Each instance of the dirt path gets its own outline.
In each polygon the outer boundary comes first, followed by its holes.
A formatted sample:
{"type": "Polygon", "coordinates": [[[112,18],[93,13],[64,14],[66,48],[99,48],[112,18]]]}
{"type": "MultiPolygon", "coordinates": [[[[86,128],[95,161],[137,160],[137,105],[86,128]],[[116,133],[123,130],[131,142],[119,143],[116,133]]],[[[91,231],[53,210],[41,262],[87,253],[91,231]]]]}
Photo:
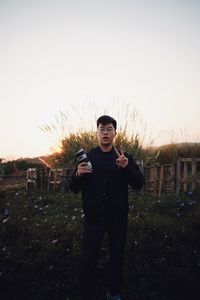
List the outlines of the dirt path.
{"type": "Polygon", "coordinates": [[[26,177],[22,176],[24,177],[19,176],[21,177],[14,176],[16,177],[5,178],[7,179],[1,179],[0,182],[0,191],[5,190],[7,190],[11,188],[21,187],[25,187],[26,181],[26,177]]]}

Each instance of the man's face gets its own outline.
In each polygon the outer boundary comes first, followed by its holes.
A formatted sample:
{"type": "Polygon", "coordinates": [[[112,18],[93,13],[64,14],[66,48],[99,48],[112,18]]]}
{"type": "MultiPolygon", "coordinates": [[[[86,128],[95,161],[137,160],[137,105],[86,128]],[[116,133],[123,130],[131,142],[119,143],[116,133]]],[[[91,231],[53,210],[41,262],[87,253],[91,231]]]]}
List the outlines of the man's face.
{"type": "Polygon", "coordinates": [[[107,146],[112,144],[116,135],[116,131],[112,123],[104,124],[102,124],[100,123],[97,129],[97,136],[99,145],[107,146]]]}

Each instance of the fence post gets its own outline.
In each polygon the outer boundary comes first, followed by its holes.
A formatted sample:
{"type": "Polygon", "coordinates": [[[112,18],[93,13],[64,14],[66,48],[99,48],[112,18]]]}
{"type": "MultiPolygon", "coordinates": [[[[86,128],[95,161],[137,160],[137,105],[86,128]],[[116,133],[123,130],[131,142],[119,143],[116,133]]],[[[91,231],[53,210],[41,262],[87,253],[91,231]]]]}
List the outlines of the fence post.
{"type": "Polygon", "coordinates": [[[196,170],[197,172],[196,168],[197,170],[197,165],[196,160],[193,156],[192,159],[192,191],[195,189],[196,185],[196,179],[197,173],[196,170]]]}
{"type": "Polygon", "coordinates": [[[187,171],[188,167],[188,163],[189,162],[185,161],[183,163],[184,168],[183,169],[183,182],[184,180],[183,187],[183,191],[186,192],[187,191],[188,181],[187,183],[188,175],[187,177],[188,173],[187,171]]]}
{"type": "Polygon", "coordinates": [[[181,180],[180,175],[180,157],[177,158],[176,167],[176,179],[175,177],[176,185],[176,194],[179,195],[180,191],[180,185],[181,183],[180,178],[181,180]]]}
{"type": "Polygon", "coordinates": [[[164,168],[164,165],[160,165],[160,172],[159,183],[158,192],[158,196],[160,196],[162,191],[163,183],[164,168]]]}
{"type": "Polygon", "coordinates": [[[157,163],[153,168],[153,186],[155,194],[156,197],[157,195],[158,190],[157,187],[158,173],[157,163]]]}
{"type": "Polygon", "coordinates": [[[37,168],[28,168],[27,173],[26,186],[26,190],[30,189],[28,188],[32,186],[33,186],[34,189],[36,189],[38,182],[38,175],[37,168]]]}

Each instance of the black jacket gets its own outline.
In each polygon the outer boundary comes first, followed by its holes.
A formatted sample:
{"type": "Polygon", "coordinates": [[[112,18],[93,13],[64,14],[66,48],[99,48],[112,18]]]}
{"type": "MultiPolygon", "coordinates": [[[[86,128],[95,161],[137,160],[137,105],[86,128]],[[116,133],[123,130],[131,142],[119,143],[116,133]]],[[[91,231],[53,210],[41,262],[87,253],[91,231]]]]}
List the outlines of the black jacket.
{"type": "Polygon", "coordinates": [[[100,147],[96,147],[88,152],[87,154],[93,168],[93,172],[90,174],[85,174],[79,177],[76,176],[77,165],[75,168],[70,180],[69,188],[76,193],[80,191],[82,192],[83,207],[86,222],[91,223],[98,223],[108,219],[111,220],[114,216],[121,219],[126,218],[127,220],[128,212],[128,185],[136,189],[140,189],[144,182],[144,177],[132,156],[127,153],[124,154],[128,159],[128,166],[125,168],[119,168],[116,164],[117,156],[113,147],[110,152],[103,152],[100,147]]]}

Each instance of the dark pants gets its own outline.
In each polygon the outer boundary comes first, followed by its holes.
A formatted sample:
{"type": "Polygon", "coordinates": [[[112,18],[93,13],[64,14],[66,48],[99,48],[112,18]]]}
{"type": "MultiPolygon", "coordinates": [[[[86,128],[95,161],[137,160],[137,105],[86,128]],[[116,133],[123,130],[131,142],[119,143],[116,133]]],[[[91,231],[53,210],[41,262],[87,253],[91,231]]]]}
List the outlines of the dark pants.
{"type": "Polygon", "coordinates": [[[124,256],[124,251],[127,235],[127,220],[122,221],[110,222],[106,224],[85,224],[84,227],[83,244],[81,266],[80,280],[81,288],[81,292],[82,300],[90,300],[94,299],[95,275],[95,271],[98,260],[99,251],[101,247],[102,240],[106,232],[108,235],[109,241],[110,263],[110,274],[109,291],[111,295],[115,295],[121,292],[122,286],[122,276],[124,256]]]}

